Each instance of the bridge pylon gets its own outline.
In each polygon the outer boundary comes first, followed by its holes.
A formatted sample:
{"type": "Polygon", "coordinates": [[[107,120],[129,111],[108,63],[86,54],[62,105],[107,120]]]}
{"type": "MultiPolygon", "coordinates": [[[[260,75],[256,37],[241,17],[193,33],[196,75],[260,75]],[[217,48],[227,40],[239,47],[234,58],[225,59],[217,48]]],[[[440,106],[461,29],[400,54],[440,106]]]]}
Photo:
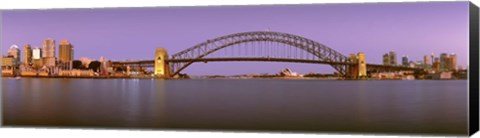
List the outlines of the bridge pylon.
{"type": "Polygon", "coordinates": [[[351,63],[355,63],[352,65],[348,65],[347,68],[347,73],[346,75],[347,79],[366,79],[367,77],[367,71],[365,54],[362,52],[360,52],[355,55],[356,54],[350,54],[348,58],[351,63]]]}
{"type": "Polygon", "coordinates": [[[157,48],[155,52],[154,67],[154,73],[155,77],[162,78],[170,78],[171,76],[170,71],[170,67],[168,61],[167,63],[168,57],[168,53],[166,49],[162,48],[157,48]]]}

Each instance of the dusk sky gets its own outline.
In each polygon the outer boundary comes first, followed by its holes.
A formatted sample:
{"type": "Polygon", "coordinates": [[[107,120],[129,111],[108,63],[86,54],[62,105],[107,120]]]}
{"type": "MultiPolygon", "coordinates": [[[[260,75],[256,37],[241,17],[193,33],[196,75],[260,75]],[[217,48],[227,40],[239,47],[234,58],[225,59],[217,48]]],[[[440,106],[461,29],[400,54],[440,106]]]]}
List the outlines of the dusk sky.
{"type": "MultiPolygon", "coordinates": [[[[241,32],[270,30],[298,35],[308,38],[323,44],[345,55],[352,53],[365,52],[368,63],[382,64],[382,54],[393,50],[397,52],[397,62],[401,63],[401,56],[408,55],[411,60],[423,60],[423,55],[434,53],[436,57],[441,53],[456,53],[458,58],[458,65],[468,66],[468,2],[424,2],[422,3],[381,3],[359,4],[329,4],[266,6],[232,6],[198,7],[173,7],[85,9],[41,10],[18,10],[2,11],[1,28],[2,51],[3,56],[12,44],[19,45],[22,50],[24,44],[30,44],[34,47],[41,47],[42,41],[47,38],[55,38],[58,58],[58,43],[63,39],[68,39],[74,46],[74,58],[87,57],[98,60],[101,55],[111,60],[142,60],[153,59],[156,47],[165,47],[171,55],[205,41],[211,39],[225,35],[241,32]]],[[[261,73],[275,73],[285,68],[289,68],[302,73],[314,72],[331,73],[335,70],[328,65],[268,62],[216,62],[212,63],[195,63],[183,72],[194,75],[261,73]]]]}

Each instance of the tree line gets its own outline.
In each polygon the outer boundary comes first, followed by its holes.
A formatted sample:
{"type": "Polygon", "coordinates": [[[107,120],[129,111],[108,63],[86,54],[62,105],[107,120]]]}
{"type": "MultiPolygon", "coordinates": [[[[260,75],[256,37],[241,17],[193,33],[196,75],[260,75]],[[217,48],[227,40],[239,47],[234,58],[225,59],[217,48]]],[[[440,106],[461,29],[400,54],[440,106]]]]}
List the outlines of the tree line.
{"type": "Polygon", "coordinates": [[[89,62],[91,63],[87,65],[89,66],[84,66],[80,60],[76,60],[72,61],[72,67],[73,69],[86,70],[93,70],[94,72],[98,72],[100,70],[101,62],[99,61],[95,61],[89,62]]]}

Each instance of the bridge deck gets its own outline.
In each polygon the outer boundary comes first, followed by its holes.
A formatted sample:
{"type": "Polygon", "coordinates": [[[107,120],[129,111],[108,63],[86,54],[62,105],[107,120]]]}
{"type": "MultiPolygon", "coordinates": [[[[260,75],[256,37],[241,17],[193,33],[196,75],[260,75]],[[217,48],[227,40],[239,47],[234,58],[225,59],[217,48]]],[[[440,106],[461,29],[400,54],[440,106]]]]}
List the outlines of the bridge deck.
{"type": "MultiPolygon", "coordinates": [[[[269,62],[288,62],[301,63],[320,64],[341,65],[354,65],[357,63],[343,62],[331,62],[327,61],[311,60],[300,59],[278,58],[258,58],[240,57],[237,57],[233,58],[212,58],[190,59],[170,59],[166,61],[170,63],[174,63],[191,62],[189,61],[198,62],[215,62],[236,61],[240,62],[243,61],[248,61],[269,62]]],[[[136,61],[118,61],[112,62],[113,64],[120,65],[142,66],[145,67],[153,67],[154,65],[154,60],[140,60],[136,61]]],[[[367,64],[367,68],[380,68],[384,69],[405,70],[423,70],[420,68],[414,68],[398,66],[391,66],[376,64],[367,64]]]]}
{"type": "MultiPolygon", "coordinates": [[[[251,58],[239,57],[237,58],[211,58],[191,59],[171,59],[167,60],[167,62],[172,63],[191,62],[189,61],[198,62],[215,62],[236,61],[240,61],[238,62],[245,61],[249,61],[270,62],[290,62],[303,63],[322,64],[343,65],[353,65],[356,63],[342,62],[325,61],[313,60],[298,59],[280,58],[251,58]]],[[[135,65],[140,64],[154,64],[154,60],[141,60],[137,61],[121,61],[111,62],[114,64],[135,65]]]]}

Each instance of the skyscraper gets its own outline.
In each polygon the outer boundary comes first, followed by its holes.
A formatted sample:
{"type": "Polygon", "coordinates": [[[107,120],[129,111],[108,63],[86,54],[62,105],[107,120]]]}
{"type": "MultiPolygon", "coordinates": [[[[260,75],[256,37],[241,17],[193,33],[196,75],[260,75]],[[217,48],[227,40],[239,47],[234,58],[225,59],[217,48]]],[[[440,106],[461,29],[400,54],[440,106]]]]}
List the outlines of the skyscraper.
{"type": "Polygon", "coordinates": [[[389,53],[390,59],[390,65],[396,66],[397,64],[397,60],[396,53],[394,51],[390,51],[389,53]]]}
{"type": "Polygon", "coordinates": [[[31,44],[25,44],[24,47],[24,55],[23,62],[25,66],[29,66],[32,65],[32,49],[30,45],[31,44]]]}
{"type": "Polygon", "coordinates": [[[8,56],[9,56],[13,57],[16,63],[19,63],[20,59],[20,50],[17,45],[13,45],[9,48],[8,52],[8,56]]]}
{"type": "Polygon", "coordinates": [[[45,62],[44,63],[45,67],[46,66],[52,67],[55,66],[56,61],[55,56],[55,40],[51,39],[52,38],[47,38],[47,39],[43,41],[42,55],[45,62]]]}
{"type": "Polygon", "coordinates": [[[409,63],[408,56],[403,56],[402,59],[402,64],[404,67],[408,67],[409,65],[409,63]]]}
{"type": "Polygon", "coordinates": [[[436,57],[435,59],[434,57],[434,61],[432,65],[433,68],[438,71],[440,70],[440,60],[441,62],[440,58],[436,57]]]}
{"type": "Polygon", "coordinates": [[[32,49],[32,57],[33,67],[38,68],[42,66],[43,66],[42,54],[42,50],[40,48],[36,47],[32,49]]]}
{"type": "Polygon", "coordinates": [[[430,68],[432,63],[431,60],[430,56],[431,57],[430,55],[425,55],[424,57],[424,61],[423,62],[424,68],[430,68]]]}
{"type": "Polygon", "coordinates": [[[449,60],[450,58],[448,65],[448,69],[453,71],[456,70],[457,70],[457,58],[456,54],[452,53],[449,57],[450,57],[449,60]]]}
{"type": "Polygon", "coordinates": [[[42,57],[42,50],[40,48],[36,47],[37,48],[33,48],[32,51],[32,58],[35,59],[41,59],[42,57]]]}
{"type": "Polygon", "coordinates": [[[73,60],[73,47],[71,43],[67,40],[62,40],[61,42],[60,40],[59,47],[59,59],[60,63],[68,63],[73,60]]]}
{"type": "Polygon", "coordinates": [[[430,57],[432,56],[429,55],[425,55],[424,58],[424,64],[427,65],[431,65],[432,62],[430,57]]]}
{"type": "Polygon", "coordinates": [[[433,65],[435,57],[434,53],[432,51],[431,56],[431,64],[433,65]]]}
{"type": "Polygon", "coordinates": [[[390,55],[389,57],[388,53],[387,53],[383,55],[383,65],[390,65],[391,64],[390,59],[390,55]]]}
{"type": "Polygon", "coordinates": [[[443,70],[447,69],[449,57],[450,56],[446,53],[441,53],[440,58],[440,69],[443,70]]]}

